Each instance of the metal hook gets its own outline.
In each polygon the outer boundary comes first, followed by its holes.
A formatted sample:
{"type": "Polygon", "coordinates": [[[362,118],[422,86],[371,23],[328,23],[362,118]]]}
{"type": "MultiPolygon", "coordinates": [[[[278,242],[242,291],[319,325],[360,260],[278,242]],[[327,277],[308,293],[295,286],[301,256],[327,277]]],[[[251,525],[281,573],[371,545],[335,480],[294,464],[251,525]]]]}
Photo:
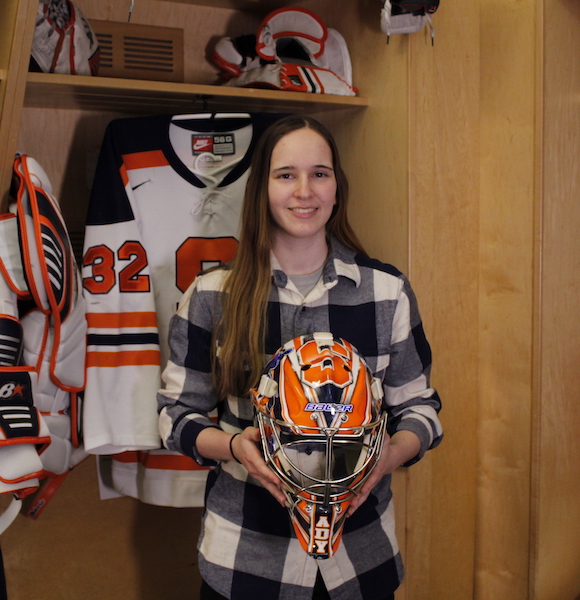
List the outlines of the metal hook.
{"type": "Polygon", "coordinates": [[[213,99],[213,95],[199,95],[198,98],[201,99],[202,103],[202,112],[206,112],[208,111],[208,107],[209,101],[213,99]]]}

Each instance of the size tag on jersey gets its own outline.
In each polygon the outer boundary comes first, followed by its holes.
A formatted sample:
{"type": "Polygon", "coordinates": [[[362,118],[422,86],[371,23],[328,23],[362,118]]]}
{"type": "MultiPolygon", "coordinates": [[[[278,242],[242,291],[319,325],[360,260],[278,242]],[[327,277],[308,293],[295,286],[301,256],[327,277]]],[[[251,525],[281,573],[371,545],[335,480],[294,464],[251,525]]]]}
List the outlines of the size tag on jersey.
{"type": "Polygon", "coordinates": [[[219,157],[227,156],[235,154],[235,133],[225,133],[223,134],[215,134],[211,135],[203,134],[192,134],[192,152],[194,156],[204,153],[209,153],[219,157]]]}

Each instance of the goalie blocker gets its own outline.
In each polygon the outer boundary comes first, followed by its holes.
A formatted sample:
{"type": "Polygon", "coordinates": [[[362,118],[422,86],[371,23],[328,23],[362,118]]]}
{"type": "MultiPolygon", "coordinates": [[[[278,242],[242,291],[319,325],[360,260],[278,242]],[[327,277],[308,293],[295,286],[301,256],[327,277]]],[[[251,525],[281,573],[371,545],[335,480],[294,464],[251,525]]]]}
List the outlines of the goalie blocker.
{"type": "Polygon", "coordinates": [[[32,367],[24,366],[11,366],[18,362],[22,346],[22,328],[19,321],[11,315],[0,315],[0,494],[13,493],[15,500],[12,505],[0,518],[0,533],[6,529],[17,515],[21,499],[37,490],[44,470],[40,455],[51,444],[51,437],[47,426],[33,402],[33,396],[36,385],[36,373],[32,367]]]}

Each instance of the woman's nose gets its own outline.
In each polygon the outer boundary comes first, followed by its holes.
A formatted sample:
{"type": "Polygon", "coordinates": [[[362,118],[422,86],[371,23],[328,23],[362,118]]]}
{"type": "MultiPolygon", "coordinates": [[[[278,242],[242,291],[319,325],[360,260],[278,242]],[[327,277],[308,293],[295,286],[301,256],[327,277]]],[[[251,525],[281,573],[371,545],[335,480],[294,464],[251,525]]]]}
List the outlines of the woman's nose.
{"type": "Polygon", "coordinates": [[[300,198],[306,198],[310,196],[312,192],[310,182],[308,177],[300,177],[297,181],[296,192],[295,190],[295,195],[300,198]]]}

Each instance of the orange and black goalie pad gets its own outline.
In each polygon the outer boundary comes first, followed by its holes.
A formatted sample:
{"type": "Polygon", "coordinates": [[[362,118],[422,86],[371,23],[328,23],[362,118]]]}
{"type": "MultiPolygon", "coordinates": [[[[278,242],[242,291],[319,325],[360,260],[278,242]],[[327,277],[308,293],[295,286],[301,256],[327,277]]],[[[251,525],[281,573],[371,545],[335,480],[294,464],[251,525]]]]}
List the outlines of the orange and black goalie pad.
{"type": "Polygon", "coordinates": [[[45,172],[35,159],[24,155],[20,155],[15,158],[13,173],[22,261],[28,289],[39,311],[50,316],[53,341],[49,359],[51,380],[60,388],[70,392],[80,392],[84,387],[84,364],[77,360],[72,368],[64,366],[66,362],[65,356],[73,352],[69,338],[73,331],[80,330],[77,323],[84,322],[84,302],[81,292],[78,270],[66,225],[57,200],[52,193],[52,187],[45,172]]]}

